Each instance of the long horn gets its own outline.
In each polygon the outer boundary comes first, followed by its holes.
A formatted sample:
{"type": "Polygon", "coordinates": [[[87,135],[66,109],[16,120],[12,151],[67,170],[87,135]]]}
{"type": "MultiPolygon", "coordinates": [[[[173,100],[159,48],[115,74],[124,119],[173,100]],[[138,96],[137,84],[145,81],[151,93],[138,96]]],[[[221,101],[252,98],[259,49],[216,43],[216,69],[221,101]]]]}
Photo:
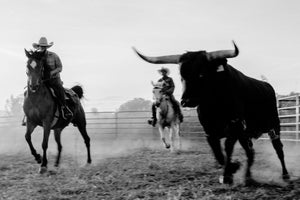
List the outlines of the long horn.
{"type": "Polygon", "coordinates": [[[176,55],[162,56],[154,57],[150,57],[143,55],[136,50],[136,48],[132,47],[133,51],[135,51],[136,54],[141,58],[146,61],[150,63],[157,64],[178,64],[179,62],[179,58],[180,60],[181,55],[176,55]]]}
{"type": "Polygon", "coordinates": [[[238,56],[239,52],[239,50],[237,46],[234,41],[232,41],[234,46],[234,50],[223,50],[211,52],[208,53],[209,57],[210,60],[217,59],[232,58],[238,56]]]}

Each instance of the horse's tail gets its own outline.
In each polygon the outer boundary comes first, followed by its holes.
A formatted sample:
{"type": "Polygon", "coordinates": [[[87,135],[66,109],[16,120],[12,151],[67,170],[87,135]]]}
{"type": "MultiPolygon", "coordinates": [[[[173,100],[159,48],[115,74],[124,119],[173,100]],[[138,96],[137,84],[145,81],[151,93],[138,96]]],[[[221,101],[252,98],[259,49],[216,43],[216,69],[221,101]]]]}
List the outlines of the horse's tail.
{"type": "Polygon", "coordinates": [[[71,89],[78,95],[79,99],[83,98],[83,90],[81,86],[77,85],[75,87],[74,85],[71,89]]]}

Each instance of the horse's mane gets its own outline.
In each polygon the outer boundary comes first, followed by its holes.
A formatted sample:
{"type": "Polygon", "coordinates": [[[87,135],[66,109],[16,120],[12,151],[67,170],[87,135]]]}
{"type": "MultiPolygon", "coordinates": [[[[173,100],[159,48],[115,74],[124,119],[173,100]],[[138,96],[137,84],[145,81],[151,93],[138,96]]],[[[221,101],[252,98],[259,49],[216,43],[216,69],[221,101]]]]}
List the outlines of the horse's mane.
{"type": "Polygon", "coordinates": [[[45,52],[36,51],[35,49],[35,51],[31,50],[29,51],[28,51],[30,55],[30,57],[35,59],[40,60],[44,57],[45,53],[45,52]]]}

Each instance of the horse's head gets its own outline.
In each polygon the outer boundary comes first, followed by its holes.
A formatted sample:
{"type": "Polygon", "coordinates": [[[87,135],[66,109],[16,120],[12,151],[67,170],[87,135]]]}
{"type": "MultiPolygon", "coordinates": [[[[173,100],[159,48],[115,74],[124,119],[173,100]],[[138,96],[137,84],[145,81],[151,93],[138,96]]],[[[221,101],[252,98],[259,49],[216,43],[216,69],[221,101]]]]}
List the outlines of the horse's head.
{"type": "Polygon", "coordinates": [[[159,104],[162,100],[162,99],[166,97],[167,96],[163,94],[162,91],[161,91],[164,86],[165,82],[156,82],[158,83],[151,82],[153,86],[153,98],[155,102],[159,104]]]}
{"type": "Polygon", "coordinates": [[[26,72],[28,77],[28,82],[27,80],[28,88],[29,90],[34,93],[35,92],[38,90],[42,82],[44,66],[44,59],[45,52],[33,51],[27,51],[25,48],[25,53],[28,59],[26,68],[27,68],[26,72]]]}

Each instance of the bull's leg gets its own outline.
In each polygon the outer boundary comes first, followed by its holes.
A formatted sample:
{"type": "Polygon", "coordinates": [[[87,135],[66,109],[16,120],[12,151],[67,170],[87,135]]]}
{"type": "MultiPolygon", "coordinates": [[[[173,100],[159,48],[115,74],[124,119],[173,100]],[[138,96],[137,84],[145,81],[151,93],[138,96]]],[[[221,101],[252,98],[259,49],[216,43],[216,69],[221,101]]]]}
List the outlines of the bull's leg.
{"type": "Polygon", "coordinates": [[[220,141],[218,138],[210,136],[207,136],[207,140],[209,145],[211,148],[216,159],[218,163],[222,166],[226,163],[225,162],[224,156],[222,152],[220,141]]]}
{"type": "Polygon", "coordinates": [[[239,164],[237,163],[232,163],[231,160],[232,155],[235,143],[236,143],[237,139],[236,137],[231,136],[227,138],[226,137],[225,144],[225,148],[226,156],[227,156],[225,165],[224,174],[224,178],[223,183],[230,184],[234,183],[233,182],[233,175],[239,168],[239,164]]]}
{"type": "Polygon", "coordinates": [[[290,177],[286,168],[285,162],[284,158],[283,145],[280,139],[280,136],[279,131],[272,130],[269,132],[269,136],[272,142],[272,144],[274,148],[281,163],[282,169],[282,175],[283,179],[289,179],[290,177]]]}
{"type": "Polygon", "coordinates": [[[246,137],[241,137],[240,136],[239,141],[241,145],[244,149],[246,153],[248,159],[247,162],[247,166],[245,176],[246,184],[249,181],[251,181],[251,170],[250,170],[252,165],[253,165],[255,153],[253,148],[253,144],[250,138],[246,137]]]}
{"type": "Polygon", "coordinates": [[[34,130],[36,126],[37,125],[32,124],[28,119],[26,125],[27,126],[26,131],[25,138],[28,144],[31,151],[31,153],[34,157],[37,162],[37,163],[41,163],[41,155],[37,153],[32,143],[31,139],[31,135],[34,130]]]}
{"type": "Polygon", "coordinates": [[[162,128],[160,125],[159,127],[159,131],[161,139],[163,142],[166,148],[169,149],[170,147],[170,143],[169,145],[166,141],[165,134],[167,128],[162,128]]]}
{"type": "Polygon", "coordinates": [[[54,134],[55,140],[57,144],[57,149],[58,151],[56,161],[54,166],[56,167],[60,166],[59,165],[61,154],[62,149],[61,138],[61,131],[63,130],[59,129],[55,129],[57,130],[54,130],[54,134]]]}

